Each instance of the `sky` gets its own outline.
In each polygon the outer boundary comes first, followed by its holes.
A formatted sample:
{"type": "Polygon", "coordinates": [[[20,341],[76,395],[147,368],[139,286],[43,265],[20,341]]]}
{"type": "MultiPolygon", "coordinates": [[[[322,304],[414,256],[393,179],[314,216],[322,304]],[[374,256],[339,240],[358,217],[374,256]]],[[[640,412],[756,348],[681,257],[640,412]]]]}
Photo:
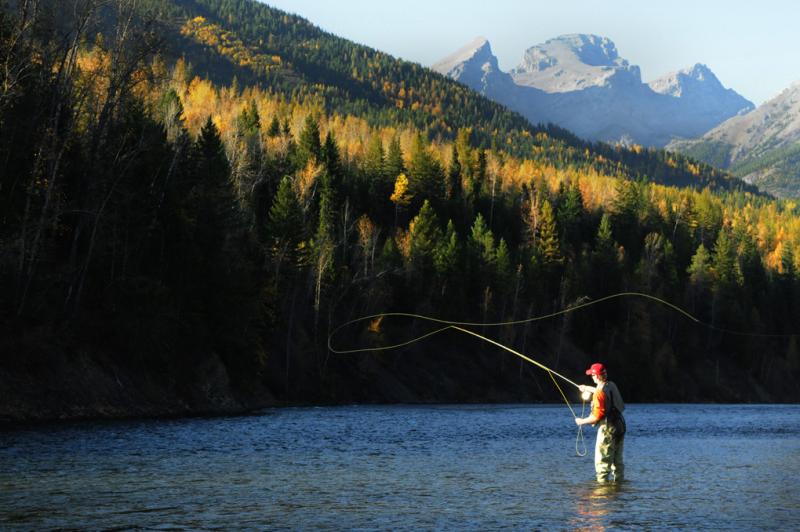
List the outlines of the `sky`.
{"type": "Polygon", "coordinates": [[[488,39],[503,71],[508,71],[519,64],[526,49],[556,36],[571,33],[589,33],[611,38],[621,57],[640,67],[643,81],[648,82],[670,72],[702,62],[713,71],[725,87],[733,89],[757,105],[777,95],[800,77],[800,2],[793,0],[594,0],[266,0],[267,4],[301,16],[331,33],[428,67],[480,35],[488,39]]]}

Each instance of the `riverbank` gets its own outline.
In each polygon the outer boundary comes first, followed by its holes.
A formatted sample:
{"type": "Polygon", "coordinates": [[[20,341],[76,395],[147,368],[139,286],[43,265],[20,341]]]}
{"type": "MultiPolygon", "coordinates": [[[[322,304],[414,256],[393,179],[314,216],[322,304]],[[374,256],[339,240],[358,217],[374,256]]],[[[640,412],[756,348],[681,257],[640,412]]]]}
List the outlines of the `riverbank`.
{"type": "Polygon", "coordinates": [[[177,417],[204,415],[228,415],[239,414],[276,404],[275,399],[258,374],[246,376],[235,373],[214,351],[195,351],[190,360],[174,360],[100,348],[84,343],[72,346],[67,338],[50,336],[38,330],[26,335],[5,335],[0,346],[0,424],[58,420],[177,417]]]}

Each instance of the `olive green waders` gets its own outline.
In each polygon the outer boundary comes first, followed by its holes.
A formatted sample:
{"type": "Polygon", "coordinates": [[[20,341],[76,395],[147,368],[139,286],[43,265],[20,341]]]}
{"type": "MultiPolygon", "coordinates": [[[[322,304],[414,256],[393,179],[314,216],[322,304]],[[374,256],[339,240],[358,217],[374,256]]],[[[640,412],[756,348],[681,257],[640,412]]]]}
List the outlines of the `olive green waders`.
{"type": "Polygon", "coordinates": [[[606,431],[606,419],[603,419],[598,425],[597,437],[595,451],[595,461],[596,477],[598,482],[608,482],[612,480],[619,481],[623,479],[624,475],[623,450],[624,444],[624,435],[615,441],[606,431]]]}

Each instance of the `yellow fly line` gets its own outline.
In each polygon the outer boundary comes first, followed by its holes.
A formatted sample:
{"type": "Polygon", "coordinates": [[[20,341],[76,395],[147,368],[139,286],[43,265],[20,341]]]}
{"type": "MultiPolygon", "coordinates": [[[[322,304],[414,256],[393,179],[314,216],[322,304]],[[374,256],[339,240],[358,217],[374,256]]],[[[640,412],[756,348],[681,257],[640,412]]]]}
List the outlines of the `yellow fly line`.
{"type": "MultiPolygon", "coordinates": [[[[346,322],[335,328],[328,337],[328,349],[335,354],[351,354],[391,350],[407,346],[448,330],[455,330],[475,337],[499,347],[532,364],[546,371],[555,385],[574,418],[578,418],[566,395],[556,380],[556,376],[575,387],[581,389],[577,383],[539,362],[501,343],[464,327],[497,327],[518,325],[551,318],[614,299],[626,297],[639,297],[660,303],[679,313],[694,322],[719,332],[744,336],[773,337],[784,337],[797,336],[797,334],[777,334],[749,333],[724,329],[703,322],[685,310],[667,301],[649,294],[637,292],[621,292],[576,305],[548,314],[524,319],[499,322],[462,322],[442,319],[418,314],[401,312],[389,312],[360,317],[346,322]],[[332,344],[332,339],[340,330],[360,322],[371,320],[369,330],[377,332],[381,322],[385,317],[404,317],[424,320],[440,324],[444,326],[401,343],[377,347],[346,349],[335,349],[332,344]]],[[[579,427],[576,443],[576,453],[580,456],[586,455],[585,442],[583,453],[578,449],[579,442],[583,442],[582,426],[579,427]]]]}
{"type": "Polygon", "coordinates": [[[340,325],[331,332],[328,338],[328,349],[334,354],[350,354],[381,351],[396,349],[407,346],[445,331],[453,329],[473,336],[495,345],[550,373],[578,388],[578,384],[541,363],[496,341],[463,327],[494,327],[518,325],[551,318],[616,298],[629,297],[640,297],[656,301],[669,307],[697,323],[703,323],[698,319],[679,307],[662,299],[648,294],[636,292],[622,292],[584,303],[568,307],[559,311],[544,315],[524,319],[499,322],[462,322],[442,319],[413,313],[395,312],[382,313],[365,316],[351,320],[340,325]],[[371,320],[370,330],[376,331],[382,319],[388,317],[403,317],[419,319],[444,325],[445,326],[403,342],[386,346],[350,349],[337,349],[332,346],[332,338],[341,330],[351,325],[364,321],[371,320]]]}

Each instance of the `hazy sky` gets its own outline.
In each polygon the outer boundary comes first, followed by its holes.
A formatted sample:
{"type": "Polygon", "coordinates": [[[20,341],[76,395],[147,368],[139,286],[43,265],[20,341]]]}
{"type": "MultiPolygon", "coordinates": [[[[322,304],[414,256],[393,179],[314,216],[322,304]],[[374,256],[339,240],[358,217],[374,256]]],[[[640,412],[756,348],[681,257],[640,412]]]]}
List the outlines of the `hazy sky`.
{"type": "Polygon", "coordinates": [[[609,0],[605,1],[567,0],[268,0],[268,4],[302,16],[329,32],[409,60],[429,66],[478,36],[488,38],[504,72],[519,64],[525,50],[550,38],[567,33],[591,33],[610,38],[616,45],[620,56],[641,68],[643,80],[647,82],[669,72],[698,63],[705,63],[726,87],[732,88],[758,105],[776,95],[800,77],[800,0],[609,0]]]}

